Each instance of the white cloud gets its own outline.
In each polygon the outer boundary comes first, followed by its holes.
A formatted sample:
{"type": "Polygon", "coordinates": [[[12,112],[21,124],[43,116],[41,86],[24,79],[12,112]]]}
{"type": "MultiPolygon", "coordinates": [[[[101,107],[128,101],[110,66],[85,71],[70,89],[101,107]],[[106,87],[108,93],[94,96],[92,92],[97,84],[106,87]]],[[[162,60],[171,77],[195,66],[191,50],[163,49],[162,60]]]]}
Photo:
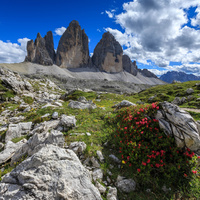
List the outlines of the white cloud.
{"type": "Polygon", "coordinates": [[[60,27],[62,28],[56,28],[55,30],[55,34],[60,36],[65,32],[66,28],[64,27],[60,27]]]}
{"type": "Polygon", "coordinates": [[[198,8],[194,11],[197,12],[197,16],[196,17],[191,19],[191,24],[194,26],[200,27],[200,7],[196,7],[198,8]]]}
{"type": "Polygon", "coordinates": [[[101,32],[101,30],[99,29],[96,30],[99,32],[101,32]]]}
{"type": "Polygon", "coordinates": [[[115,18],[117,23],[125,30],[122,32],[107,26],[106,30],[112,33],[119,42],[126,47],[124,51],[132,59],[146,64],[147,60],[150,60],[160,67],[165,67],[168,71],[170,61],[183,63],[182,67],[175,69],[186,70],[185,65],[191,62],[200,62],[200,31],[186,25],[189,21],[187,12],[189,8],[197,6],[196,12],[198,12],[196,18],[192,18],[191,22],[193,26],[200,25],[200,1],[194,0],[136,0],[123,4],[123,12],[117,15],[109,16],[111,18],[115,18]]]}
{"type": "Polygon", "coordinates": [[[27,41],[31,40],[27,38],[22,38],[18,39],[18,43],[4,42],[0,40],[0,63],[16,63],[23,62],[25,58],[26,54],[26,51],[27,41]]]}
{"type": "Polygon", "coordinates": [[[114,17],[114,13],[110,12],[112,11],[107,11],[106,9],[105,13],[109,16],[107,17],[112,18],[114,17]]]}

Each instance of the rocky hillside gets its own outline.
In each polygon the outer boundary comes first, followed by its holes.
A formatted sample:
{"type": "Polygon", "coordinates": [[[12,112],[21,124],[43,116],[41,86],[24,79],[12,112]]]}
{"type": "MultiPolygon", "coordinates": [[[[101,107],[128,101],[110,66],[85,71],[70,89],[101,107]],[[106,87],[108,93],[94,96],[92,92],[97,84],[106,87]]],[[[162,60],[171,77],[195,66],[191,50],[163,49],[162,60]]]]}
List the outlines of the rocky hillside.
{"type": "Polygon", "coordinates": [[[192,74],[187,74],[183,72],[169,71],[171,72],[168,72],[160,77],[160,79],[166,82],[171,83],[174,81],[184,82],[191,81],[200,80],[200,76],[196,76],[192,74]]]}
{"type": "MultiPolygon", "coordinates": [[[[113,129],[110,123],[109,119],[114,116],[118,116],[118,110],[124,107],[137,108],[142,112],[140,107],[141,101],[137,94],[129,96],[102,92],[75,90],[61,90],[53,81],[46,79],[40,79],[28,78],[2,68],[0,70],[0,110],[1,114],[0,119],[0,199],[37,199],[41,200],[45,199],[100,200],[122,200],[135,198],[152,200],[166,198],[175,190],[167,188],[166,184],[162,182],[161,191],[151,185],[143,186],[143,180],[136,178],[138,173],[129,170],[130,166],[126,169],[124,158],[119,156],[118,145],[113,143],[113,129]]],[[[181,110],[175,105],[168,103],[162,103],[158,112],[157,119],[165,132],[170,135],[174,135],[176,143],[180,147],[185,146],[200,155],[200,140],[199,136],[200,126],[189,114],[181,110]]],[[[199,184],[196,185],[190,195],[197,195],[199,184]]]]}

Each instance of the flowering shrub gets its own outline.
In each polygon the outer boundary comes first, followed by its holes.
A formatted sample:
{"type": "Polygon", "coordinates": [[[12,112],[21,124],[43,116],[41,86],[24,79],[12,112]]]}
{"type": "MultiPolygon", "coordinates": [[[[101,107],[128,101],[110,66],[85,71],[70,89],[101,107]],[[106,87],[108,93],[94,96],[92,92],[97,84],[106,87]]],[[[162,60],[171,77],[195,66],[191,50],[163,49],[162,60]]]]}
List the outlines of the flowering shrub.
{"type": "MultiPolygon", "coordinates": [[[[149,182],[156,180],[157,185],[162,187],[164,183],[168,187],[176,189],[180,187],[188,187],[189,180],[190,180],[199,174],[198,170],[196,168],[197,156],[187,148],[179,149],[177,148],[173,137],[166,136],[164,132],[159,127],[158,121],[154,117],[159,107],[156,102],[151,104],[151,105],[139,107],[131,107],[120,110],[115,117],[111,119],[111,123],[114,125],[114,131],[112,137],[115,144],[118,148],[118,151],[121,157],[122,165],[129,167],[139,180],[149,182]]],[[[154,184],[152,187],[156,187],[154,184]]]]}

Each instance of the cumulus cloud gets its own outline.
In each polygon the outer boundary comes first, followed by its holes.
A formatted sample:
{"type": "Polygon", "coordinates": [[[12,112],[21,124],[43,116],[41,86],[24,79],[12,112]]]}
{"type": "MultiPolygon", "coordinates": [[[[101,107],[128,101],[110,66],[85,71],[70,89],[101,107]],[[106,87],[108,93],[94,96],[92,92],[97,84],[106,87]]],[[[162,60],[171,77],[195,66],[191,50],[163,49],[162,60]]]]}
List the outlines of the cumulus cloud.
{"type": "Polygon", "coordinates": [[[18,43],[12,43],[8,41],[9,42],[4,42],[0,40],[0,63],[16,63],[23,62],[25,58],[26,54],[26,51],[27,41],[31,40],[27,38],[18,39],[18,43]]]}
{"type": "MultiPolygon", "coordinates": [[[[191,24],[194,26],[200,26],[200,2],[195,0],[154,0],[135,0],[124,4],[123,5],[123,12],[113,16],[116,19],[116,23],[122,26],[123,32],[109,27],[106,28],[107,31],[111,32],[120,43],[120,44],[125,46],[124,52],[132,58],[130,59],[136,60],[142,63],[146,64],[147,60],[150,60],[160,67],[169,67],[170,61],[183,63],[184,66],[191,62],[200,62],[200,30],[194,28],[188,25],[189,21],[188,16],[188,9],[191,7],[196,7],[197,16],[191,19],[191,24]]],[[[182,71],[187,69],[182,67],[182,71]]]]}
{"type": "Polygon", "coordinates": [[[60,36],[65,32],[66,28],[64,27],[60,27],[62,28],[56,28],[55,30],[55,34],[60,36]]]}

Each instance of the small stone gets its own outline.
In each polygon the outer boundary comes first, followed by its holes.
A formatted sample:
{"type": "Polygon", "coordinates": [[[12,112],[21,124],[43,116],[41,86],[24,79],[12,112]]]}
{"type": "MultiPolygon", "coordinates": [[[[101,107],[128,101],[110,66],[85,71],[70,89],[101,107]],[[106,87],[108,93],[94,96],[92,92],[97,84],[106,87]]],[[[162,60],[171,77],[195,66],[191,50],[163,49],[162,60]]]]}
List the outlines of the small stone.
{"type": "Polygon", "coordinates": [[[93,167],[100,168],[100,165],[97,160],[93,157],[89,160],[91,160],[93,167]]]}
{"type": "Polygon", "coordinates": [[[69,149],[73,150],[76,154],[81,153],[83,153],[85,150],[87,146],[86,145],[84,142],[73,142],[69,145],[69,149]]]}
{"type": "Polygon", "coordinates": [[[101,181],[103,178],[103,171],[100,169],[94,169],[94,171],[92,173],[93,179],[94,181],[99,180],[101,181]]]}
{"type": "Polygon", "coordinates": [[[114,162],[118,163],[122,163],[121,162],[115,155],[111,154],[110,156],[109,154],[109,158],[111,158],[114,162]]]}
{"type": "Polygon", "coordinates": [[[109,186],[108,189],[109,187],[107,195],[107,200],[117,200],[117,189],[114,187],[109,186]]]}
{"type": "Polygon", "coordinates": [[[61,117],[61,121],[60,121],[63,126],[67,128],[75,127],[76,125],[76,121],[75,116],[71,116],[63,115],[61,117]]]}
{"type": "Polygon", "coordinates": [[[117,188],[119,188],[122,192],[129,193],[135,190],[136,186],[136,185],[135,181],[131,179],[127,179],[124,177],[118,176],[116,184],[117,188]]]}
{"type": "Polygon", "coordinates": [[[98,158],[100,162],[104,162],[104,158],[101,151],[98,150],[97,153],[98,158]]]}
{"type": "Polygon", "coordinates": [[[54,112],[52,115],[52,119],[58,119],[58,112],[54,112]]]}
{"type": "Polygon", "coordinates": [[[87,132],[86,133],[87,136],[91,136],[91,133],[87,132]]]}
{"type": "Polygon", "coordinates": [[[101,194],[104,194],[106,191],[106,187],[105,187],[97,181],[96,181],[95,185],[101,194]]]}
{"type": "Polygon", "coordinates": [[[51,115],[48,113],[42,116],[41,117],[41,118],[45,118],[51,115]]]}
{"type": "Polygon", "coordinates": [[[4,146],[4,144],[0,142],[0,151],[4,146]]]}
{"type": "Polygon", "coordinates": [[[186,91],[187,94],[191,94],[195,92],[194,91],[192,88],[188,88],[186,91]]]}
{"type": "Polygon", "coordinates": [[[62,107],[62,103],[58,102],[54,102],[54,105],[61,107],[62,107]]]}

